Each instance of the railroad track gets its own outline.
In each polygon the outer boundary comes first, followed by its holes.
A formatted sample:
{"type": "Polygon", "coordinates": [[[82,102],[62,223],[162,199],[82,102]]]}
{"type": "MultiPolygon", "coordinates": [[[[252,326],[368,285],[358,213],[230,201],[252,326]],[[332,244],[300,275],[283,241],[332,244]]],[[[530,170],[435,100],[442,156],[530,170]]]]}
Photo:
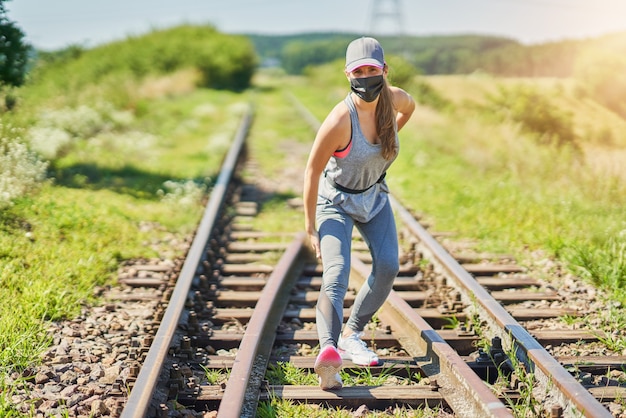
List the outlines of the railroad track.
{"type": "MultiPolygon", "coordinates": [[[[393,197],[401,243],[401,269],[389,298],[364,336],[375,348],[383,363],[378,367],[359,368],[346,361],[343,368],[345,386],[340,391],[321,391],[312,369],[318,351],[314,309],[321,282],[321,269],[307,247],[304,235],[295,231],[269,232],[253,228],[255,216],[262,210],[263,192],[259,189],[253,160],[247,155],[245,140],[253,117],[249,113],[243,120],[209,200],[206,210],[183,264],[166,265],[147,262],[136,266],[121,280],[126,290],[109,291],[107,298],[113,301],[101,309],[102,315],[115,316],[126,299],[124,315],[130,315],[132,302],[143,301],[142,310],[153,310],[146,322],[106,333],[108,344],[114,339],[127,350],[122,355],[125,367],[109,378],[102,394],[108,397],[108,408],[91,408],[94,416],[143,417],[167,417],[175,410],[188,416],[252,417],[281,401],[313,405],[320,409],[344,408],[355,411],[395,411],[398,417],[412,409],[428,409],[435,416],[481,417],[537,416],[564,417],[619,417],[619,401],[626,398],[623,385],[625,356],[564,354],[554,358],[546,348],[575,345],[580,353],[582,344],[595,344],[606,336],[593,330],[557,329],[558,317],[579,315],[578,310],[550,305],[564,297],[527,274],[514,260],[452,248],[448,251],[440,243],[446,237],[433,235],[393,197]],[[252,175],[242,179],[241,167],[252,175]]],[[[344,312],[346,318],[356,290],[369,272],[370,257],[359,236],[354,237],[351,281],[344,312]]],[[[63,364],[58,349],[50,361],[63,364]]]]}

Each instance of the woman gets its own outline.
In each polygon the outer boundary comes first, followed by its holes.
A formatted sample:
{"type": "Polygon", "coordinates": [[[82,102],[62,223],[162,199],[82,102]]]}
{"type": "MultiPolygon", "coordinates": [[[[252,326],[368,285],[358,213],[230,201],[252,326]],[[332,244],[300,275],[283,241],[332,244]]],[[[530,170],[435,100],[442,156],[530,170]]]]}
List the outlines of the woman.
{"type": "Polygon", "coordinates": [[[366,325],[388,296],[399,268],[397,233],[384,176],[387,170],[398,154],[399,144],[397,133],[409,119],[415,107],[413,99],[404,90],[387,84],[388,69],[380,43],[375,38],[363,37],[351,42],[347,47],[345,73],[352,90],[345,99],[333,108],[318,130],[306,167],[303,193],[306,230],[315,253],[323,264],[323,282],[316,309],[316,320],[321,351],[316,360],[315,367],[322,390],[338,389],[343,386],[339,374],[343,358],[364,366],[379,364],[379,359],[360,338],[366,325]],[[343,303],[349,280],[352,230],[356,225],[372,254],[372,273],[358,293],[342,335],[343,303]]]}

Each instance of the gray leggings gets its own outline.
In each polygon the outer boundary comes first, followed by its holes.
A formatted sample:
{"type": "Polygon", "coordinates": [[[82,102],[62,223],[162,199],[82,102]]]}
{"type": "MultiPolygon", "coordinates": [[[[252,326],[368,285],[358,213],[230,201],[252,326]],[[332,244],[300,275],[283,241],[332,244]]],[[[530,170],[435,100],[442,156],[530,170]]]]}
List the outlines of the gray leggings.
{"type": "Polygon", "coordinates": [[[316,319],[320,348],[331,344],[336,347],[342,329],[344,299],[348,286],[350,270],[351,239],[354,225],[359,230],[371,253],[373,262],[371,274],[358,293],[346,325],[350,329],[355,332],[363,331],[368,322],[382,305],[391,291],[394,280],[399,270],[398,251],[398,242],[395,221],[389,200],[382,209],[373,219],[366,223],[357,222],[334,204],[318,205],[317,212],[323,270],[323,281],[316,309],[316,319]]]}

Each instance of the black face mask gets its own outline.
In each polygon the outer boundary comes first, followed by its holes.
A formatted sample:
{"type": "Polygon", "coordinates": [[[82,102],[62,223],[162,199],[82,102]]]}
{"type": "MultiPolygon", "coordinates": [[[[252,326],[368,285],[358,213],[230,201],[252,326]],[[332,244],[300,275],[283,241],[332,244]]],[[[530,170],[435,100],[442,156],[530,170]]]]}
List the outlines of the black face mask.
{"type": "Polygon", "coordinates": [[[350,81],[351,89],[356,95],[362,99],[367,102],[373,102],[378,96],[382,90],[384,86],[384,82],[383,75],[374,76],[362,78],[351,78],[350,81]]]}

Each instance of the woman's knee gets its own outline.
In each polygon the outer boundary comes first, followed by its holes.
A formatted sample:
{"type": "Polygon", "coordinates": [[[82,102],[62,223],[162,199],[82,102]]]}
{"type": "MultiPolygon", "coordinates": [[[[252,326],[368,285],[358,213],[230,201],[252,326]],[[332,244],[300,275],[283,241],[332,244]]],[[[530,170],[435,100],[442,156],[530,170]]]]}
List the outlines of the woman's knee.
{"type": "Polygon", "coordinates": [[[399,272],[399,262],[397,258],[387,258],[389,259],[377,260],[375,268],[375,277],[384,279],[392,280],[396,277],[399,272]]]}
{"type": "Polygon", "coordinates": [[[345,269],[336,266],[328,268],[324,271],[321,291],[327,294],[330,299],[334,300],[338,298],[343,298],[347,292],[349,279],[348,273],[345,269]]]}

